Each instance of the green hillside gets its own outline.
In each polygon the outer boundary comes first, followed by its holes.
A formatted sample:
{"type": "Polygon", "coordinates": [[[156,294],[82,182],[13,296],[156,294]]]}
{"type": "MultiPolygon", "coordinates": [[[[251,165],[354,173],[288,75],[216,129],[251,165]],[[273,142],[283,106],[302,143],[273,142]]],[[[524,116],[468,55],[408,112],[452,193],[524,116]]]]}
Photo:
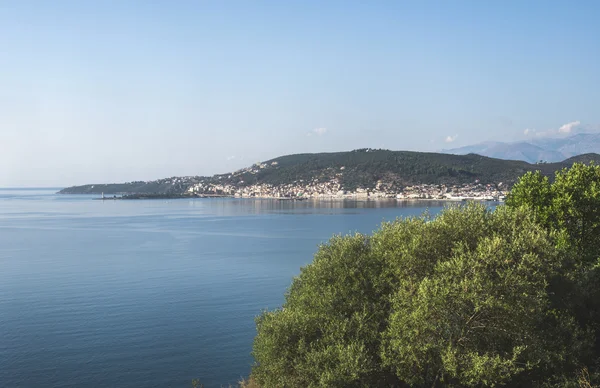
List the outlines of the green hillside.
{"type": "Polygon", "coordinates": [[[228,183],[234,183],[242,181],[244,185],[259,183],[276,185],[317,180],[327,180],[337,176],[345,189],[352,190],[358,187],[373,187],[379,181],[393,182],[399,186],[418,184],[459,184],[468,183],[478,180],[483,183],[496,183],[503,182],[510,185],[527,171],[539,170],[548,175],[553,175],[555,171],[571,165],[577,161],[600,160],[600,155],[594,154],[582,155],[560,163],[544,164],[530,164],[526,162],[495,159],[474,154],[462,155],[454,155],[438,153],[362,149],[348,152],[288,155],[266,161],[264,168],[248,169],[231,177],[222,175],[221,180],[228,183]]]}
{"type": "Polygon", "coordinates": [[[299,184],[315,181],[328,181],[335,178],[339,180],[345,190],[374,187],[378,181],[389,182],[396,187],[418,184],[444,184],[448,185],[470,183],[478,180],[482,183],[504,183],[510,185],[527,171],[539,170],[548,175],[553,175],[555,171],[570,166],[575,162],[600,161],[600,155],[596,154],[581,155],[559,163],[531,164],[526,162],[496,159],[473,154],[464,155],[403,151],[361,149],[347,152],[288,155],[269,160],[235,172],[207,177],[192,177],[170,178],[148,182],[135,182],[120,184],[101,184],[70,187],[60,192],[71,194],[94,194],[153,193],[168,194],[183,193],[191,185],[199,182],[245,186],[256,184],[268,184],[272,185],[299,184]]]}
{"type": "Polygon", "coordinates": [[[107,195],[120,194],[179,194],[184,192],[192,184],[196,182],[201,178],[196,177],[192,178],[186,177],[184,178],[168,178],[152,181],[145,182],[141,181],[123,183],[103,184],[90,184],[86,185],[69,187],[58,192],[61,194],[99,194],[103,193],[107,195]]]}

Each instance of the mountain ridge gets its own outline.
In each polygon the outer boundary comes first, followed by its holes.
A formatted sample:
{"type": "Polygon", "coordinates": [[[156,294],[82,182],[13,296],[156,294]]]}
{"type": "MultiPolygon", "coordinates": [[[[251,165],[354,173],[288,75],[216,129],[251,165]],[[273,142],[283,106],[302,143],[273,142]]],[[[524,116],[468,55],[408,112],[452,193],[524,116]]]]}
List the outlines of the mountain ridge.
{"type": "Polygon", "coordinates": [[[534,138],[527,141],[507,142],[489,141],[471,145],[450,149],[442,150],[441,152],[452,154],[463,155],[470,153],[476,153],[485,156],[508,160],[521,160],[531,163],[535,163],[539,161],[558,162],[573,156],[591,153],[600,153],[600,133],[579,133],[570,136],[557,138],[555,137],[546,137],[534,138]]]}

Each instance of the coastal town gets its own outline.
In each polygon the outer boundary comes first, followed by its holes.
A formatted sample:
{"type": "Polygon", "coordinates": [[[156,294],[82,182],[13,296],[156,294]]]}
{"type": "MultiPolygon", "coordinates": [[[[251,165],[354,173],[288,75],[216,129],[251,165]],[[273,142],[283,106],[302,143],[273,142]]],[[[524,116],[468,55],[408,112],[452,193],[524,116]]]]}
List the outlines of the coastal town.
{"type": "MultiPolygon", "coordinates": [[[[400,187],[394,182],[379,181],[373,187],[357,188],[353,190],[344,190],[338,178],[333,178],[323,182],[316,178],[311,181],[300,180],[289,184],[275,185],[262,183],[247,185],[242,181],[238,184],[203,181],[193,184],[188,188],[187,193],[191,195],[220,196],[227,196],[241,198],[309,199],[351,199],[360,200],[383,199],[412,200],[453,200],[457,201],[468,200],[503,201],[508,193],[508,187],[501,182],[494,184],[484,184],[475,179],[474,183],[458,185],[428,184],[420,184],[400,187]]],[[[231,181],[232,175],[228,175],[226,179],[231,181]]]]}
{"type": "Polygon", "coordinates": [[[515,161],[507,161],[472,155],[452,155],[384,150],[373,150],[368,148],[339,153],[289,155],[254,164],[231,172],[209,176],[177,176],[151,181],[135,181],[123,183],[75,186],[61,190],[62,194],[108,194],[110,199],[117,195],[124,199],[154,198],[219,197],[246,198],[272,198],[284,200],[328,199],[373,200],[432,200],[455,201],[473,200],[502,202],[520,176],[530,171],[539,171],[546,176],[550,176],[563,167],[568,167],[572,162],[536,165],[515,161]]]}
{"type": "Polygon", "coordinates": [[[571,159],[558,163],[530,164],[526,162],[488,158],[473,154],[465,155],[454,155],[365,148],[346,152],[332,153],[287,155],[261,162],[230,172],[208,176],[176,176],[150,181],[134,181],[122,183],[92,184],[70,187],[60,190],[60,194],[90,194],[118,196],[129,199],[146,198],[230,197],[241,198],[270,198],[295,200],[314,199],[342,199],[365,200],[385,199],[404,200],[444,200],[459,201],[466,200],[503,201],[514,184],[526,173],[536,171],[548,177],[576,162],[587,162],[598,159],[598,155],[589,155],[571,159]]]}
{"type": "Polygon", "coordinates": [[[508,193],[509,187],[501,182],[491,184],[483,183],[476,179],[471,183],[450,185],[440,184],[418,184],[402,186],[395,181],[378,180],[372,187],[359,187],[352,190],[344,189],[341,180],[345,172],[345,166],[340,166],[334,171],[328,171],[326,175],[313,177],[309,180],[300,179],[291,183],[275,185],[267,183],[245,184],[243,177],[254,176],[266,170],[279,168],[278,161],[257,163],[229,174],[215,176],[208,180],[202,180],[193,184],[186,190],[189,195],[214,195],[242,198],[310,199],[353,199],[357,200],[386,199],[409,200],[453,200],[457,201],[468,200],[503,201],[508,193]]]}

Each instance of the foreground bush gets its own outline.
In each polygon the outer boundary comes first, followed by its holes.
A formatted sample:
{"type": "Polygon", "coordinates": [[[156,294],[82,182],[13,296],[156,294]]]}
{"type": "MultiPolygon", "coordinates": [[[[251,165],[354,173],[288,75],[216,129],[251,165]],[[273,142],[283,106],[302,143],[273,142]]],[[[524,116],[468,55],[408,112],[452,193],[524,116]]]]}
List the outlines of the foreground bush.
{"type": "MultiPolygon", "coordinates": [[[[263,387],[454,386],[577,386],[583,370],[594,376],[598,357],[597,326],[598,240],[588,229],[596,230],[600,216],[587,207],[586,222],[579,222],[577,211],[570,209],[598,199],[593,191],[600,179],[594,175],[594,166],[576,166],[574,174],[585,176],[586,187],[564,190],[534,175],[525,176],[508,204],[492,212],[480,204],[448,209],[434,219],[422,218],[398,220],[384,225],[371,236],[358,235],[333,238],[319,249],[312,264],[304,268],[291,286],[282,309],[263,313],[258,319],[253,353],[256,363],[251,376],[263,387]],[[556,194],[540,197],[543,203],[533,202],[539,194],[517,195],[529,186],[556,194]],[[551,202],[557,214],[543,214],[551,202]],[[561,214],[571,215],[567,223],[559,219],[561,214]],[[544,186],[536,187],[527,181],[542,182],[544,186]]],[[[569,187],[579,182],[563,171],[554,184],[569,187]]]]}

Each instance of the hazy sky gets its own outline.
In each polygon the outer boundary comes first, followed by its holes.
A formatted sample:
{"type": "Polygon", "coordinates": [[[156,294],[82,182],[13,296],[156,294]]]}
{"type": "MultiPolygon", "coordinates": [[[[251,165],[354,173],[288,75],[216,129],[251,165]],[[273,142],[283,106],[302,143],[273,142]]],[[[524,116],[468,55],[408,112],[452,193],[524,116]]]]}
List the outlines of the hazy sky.
{"type": "Polygon", "coordinates": [[[0,0],[0,186],[53,186],[152,179],[176,175],[204,175],[228,171],[284,154],[374,147],[401,150],[438,150],[489,140],[518,140],[534,134],[557,133],[560,127],[598,128],[600,117],[600,2],[596,1],[374,1],[166,1],[91,0],[53,1],[0,0]]]}

